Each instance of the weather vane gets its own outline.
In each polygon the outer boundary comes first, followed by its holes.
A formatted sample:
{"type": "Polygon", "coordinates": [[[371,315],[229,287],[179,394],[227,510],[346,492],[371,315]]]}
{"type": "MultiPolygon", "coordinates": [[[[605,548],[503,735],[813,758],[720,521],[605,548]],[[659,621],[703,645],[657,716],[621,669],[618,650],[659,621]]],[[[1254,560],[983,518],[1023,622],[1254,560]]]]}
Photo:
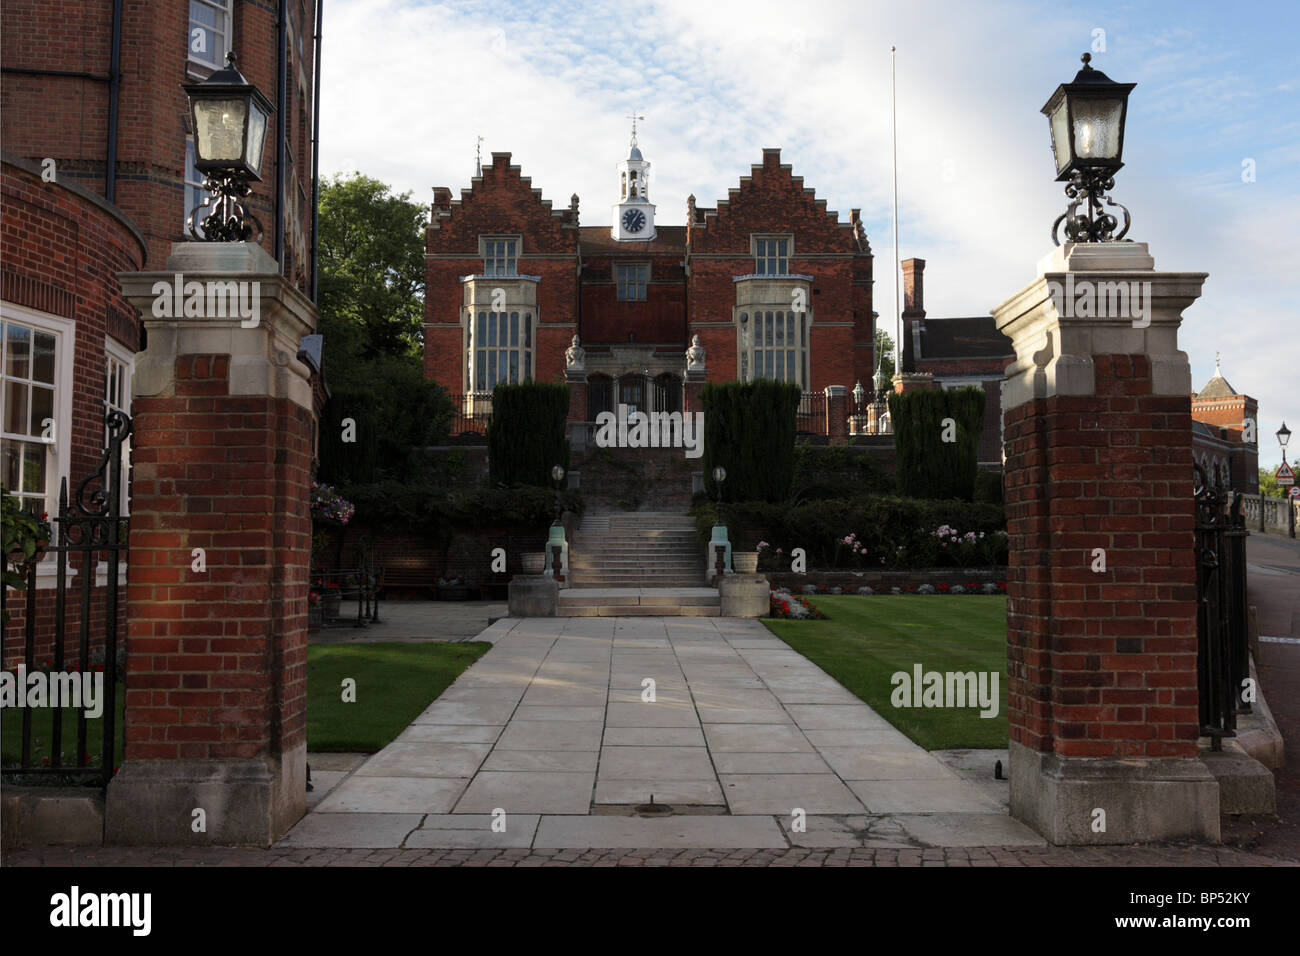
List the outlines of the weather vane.
{"type": "Polygon", "coordinates": [[[635,148],[637,145],[637,129],[636,124],[638,120],[643,120],[645,119],[644,115],[637,115],[635,112],[627,117],[632,120],[632,128],[630,146],[635,148]]]}
{"type": "Polygon", "coordinates": [[[476,137],[476,176],[481,176],[481,145],[484,141],[484,137],[480,135],[476,137]]]}

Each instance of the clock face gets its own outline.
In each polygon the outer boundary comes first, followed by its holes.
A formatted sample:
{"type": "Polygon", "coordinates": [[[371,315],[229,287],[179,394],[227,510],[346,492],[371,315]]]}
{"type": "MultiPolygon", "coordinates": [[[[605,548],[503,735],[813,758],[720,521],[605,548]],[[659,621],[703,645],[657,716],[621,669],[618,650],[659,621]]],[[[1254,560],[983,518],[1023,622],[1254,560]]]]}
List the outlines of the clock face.
{"type": "Polygon", "coordinates": [[[625,212],[622,218],[622,225],[627,231],[635,233],[640,231],[644,228],[646,221],[646,216],[641,210],[635,209],[630,209],[625,212]]]}

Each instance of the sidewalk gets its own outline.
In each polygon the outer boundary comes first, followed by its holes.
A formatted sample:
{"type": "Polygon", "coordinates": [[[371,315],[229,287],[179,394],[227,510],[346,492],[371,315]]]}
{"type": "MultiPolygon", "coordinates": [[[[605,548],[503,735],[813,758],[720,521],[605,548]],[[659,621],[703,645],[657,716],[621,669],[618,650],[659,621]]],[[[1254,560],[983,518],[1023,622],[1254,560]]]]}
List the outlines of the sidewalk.
{"type": "Polygon", "coordinates": [[[1247,539],[1248,601],[1256,607],[1261,641],[1257,668],[1263,692],[1285,742],[1286,765],[1274,771],[1278,821],[1261,827],[1248,836],[1247,848],[1273,856],[1300,860],[1300,643],[1267,641],[1263,638],[1300,639],[1300,540],[1273,535],[1253,534],[1247,539]]]}
{"type": "Polygon", "coordinates": [[[823,847],[922,848],[942,846],[1043,845],[1042,839],[1007,815],[1003,805],[914,743],[756,621],[712,618],[555,618],[499,621],[483,637],[495,645],[397,739],[337,785],[281,843],[288,848],[752,848],[823,847]],[[651,801],[672,806],[671,816],[648,817],[634,811],[651,801]]]}

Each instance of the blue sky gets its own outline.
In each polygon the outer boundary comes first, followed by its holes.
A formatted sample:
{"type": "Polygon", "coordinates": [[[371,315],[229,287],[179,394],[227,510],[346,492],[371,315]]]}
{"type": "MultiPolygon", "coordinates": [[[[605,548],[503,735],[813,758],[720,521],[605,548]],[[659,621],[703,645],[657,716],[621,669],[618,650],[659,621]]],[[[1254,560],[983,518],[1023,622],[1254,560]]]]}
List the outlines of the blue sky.
{"type": "Polygon", "coordinates": [[[1300,346],[1296,342],[1300,284],[1300,3],[1076,3],[1035,0],[916,2],[677,0],[642,3],[330,0],[324,6],[321,174],[360,170],[428,202],[432,186],[467,187],[473,173],[475,137],[484,136],[483,153],[506,150],[557,207],[580,195],[583,225],[608,224],[616,186],[614,165],[626,152],[629,112],[645,114],[638,140],[652,168],[651,191],[660,224],[683,224],[688,193],[711,207],[773,146],[846,222],[851,207],[861,207],[876,258],[877,306],[884,324],[892,314],[889,48],[898,46],[900,255],[927,259],[927,311],[932,316],[983,314],[1031,280],[1065,200],[1054,178],[1046,119],[1038,111],[1057,84],[1073,77],[1085,49],[1112,79],[1138,83],[1130,101],[1125,161],[1113,196],[1134,214],[1129,238],[1148,242],[1159,269],[1209,272],[1202,298],[1188,310],[1180,337],[1199,389],[1213,372],[1216,349],[1229,382],[1260,400],[1261,462],[1280,460],[1273,434],[1284,417],[1300,432],[1300,346]],[[1244,160],[1254,160],[1255,182],[1242,182],[1244,160]]]}

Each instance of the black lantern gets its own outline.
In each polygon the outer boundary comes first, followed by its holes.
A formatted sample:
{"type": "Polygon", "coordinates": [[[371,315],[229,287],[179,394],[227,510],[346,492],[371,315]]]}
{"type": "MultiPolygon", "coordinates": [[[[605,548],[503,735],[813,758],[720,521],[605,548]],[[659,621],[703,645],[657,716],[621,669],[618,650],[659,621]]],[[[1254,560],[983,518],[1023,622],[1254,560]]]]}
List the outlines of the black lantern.
{"type": "Polygon", "coordinates": [[[203,188],[214,195],[190,213],[187,221],[190,233],[195,238],[211,241],[246,241],[261,236],[261,224],[245,207],[242,200],[252,193],[250,182],[259,181],[269,118],[274,108],[268,99],[240,73],[236,66],[236,55],[230,51],[225,69],[215,72],[202,82],[182,85],[190,101],[191,120],[194,137],[195,167],[206,175],[203,188]],[[206,216],[199,216],[211,203],[212,208],[206,216]]]}
{"type": "Polygon", "coordinates": [[[1291,434],[1291,430],[1287,428],[1285,422],[1283,422],[1281,428],[1275,433],[1281,447],[1283,456],[1283,461],[1286,462],[1286,451],[1291,434]]]}
{"type": "Polygon", "coordinates": [[[561,465],[555,464],[551,470],[551,476],[556,484],[556,495],[555,518],[553,525],[557,525],[561,523],[562,510],[561,499],[562,482],[566,474],[565,470],[561,465]]]}
{"type": "Polygon", "coordinates": [[[1059,246],[1058,231],[1064,223],[1066,239],[1076,242],[1120,241],[1127,232],[1131,222],[1128,210],[1113,201],[1107,193],[1114,188],[1114,173],[1123,166],[1122,156],[1128,97],[1136,83],[1117,83],[1090,66],[1091,54],[1083,53],[1083,66],[1072,82],[1059,85],[1041,111],[1049,120],[1058,181],[1067,183],[1065,192],[1072,201],[1068,209],[1052,226],[1053,239],[1059,246]],[[1104,199],[1105,204],[1123,211],[1124,227],[1117,233],[1118,220],[1101,206],[1104,199]],[[1085,201],[1089,205],[1086,215],[1075,212],[1085,201]]]}

